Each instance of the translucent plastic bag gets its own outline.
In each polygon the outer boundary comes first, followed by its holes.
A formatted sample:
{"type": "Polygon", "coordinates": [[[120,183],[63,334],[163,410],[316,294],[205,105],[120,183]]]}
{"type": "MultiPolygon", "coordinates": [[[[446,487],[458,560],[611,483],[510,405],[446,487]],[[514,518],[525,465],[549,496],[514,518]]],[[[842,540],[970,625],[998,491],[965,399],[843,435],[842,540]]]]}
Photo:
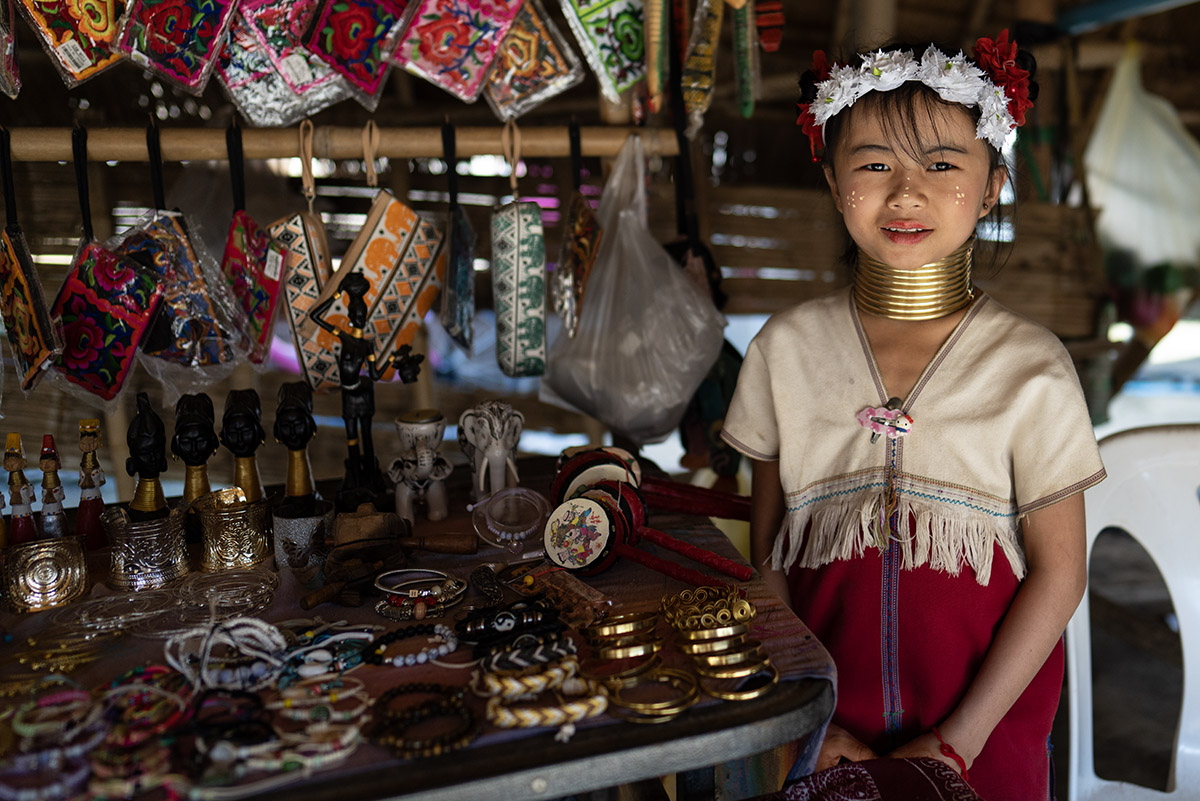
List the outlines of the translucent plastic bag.
{"type": "Polygon", "coordinates": [[[604,233],[599,254],[588,280],[587,295],[574,339],[560,334],[550,349],[548,371],[542,383],[541,400],[569,404],[599,419],[613,431],[640,443],[662,440],[676,428],[689,401],[717,357],[722,345],[725,321],[707,296],[702,295],[649,232],[644,189],[644,159],[640,138],[632,135],[622,148],[602,196],[599,217],[604,233]]]}

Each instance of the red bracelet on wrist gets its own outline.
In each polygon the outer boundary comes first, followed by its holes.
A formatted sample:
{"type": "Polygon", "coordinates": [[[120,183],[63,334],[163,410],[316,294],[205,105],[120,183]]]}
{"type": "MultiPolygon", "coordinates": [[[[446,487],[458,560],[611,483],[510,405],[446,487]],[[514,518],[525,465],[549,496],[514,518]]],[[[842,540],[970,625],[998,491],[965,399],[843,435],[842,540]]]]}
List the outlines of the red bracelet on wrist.
{"type": "Polygon", "coordinates": [[[965,761],[955,750],[951,745],[944,740],[936,725],[932,729],[940,744],[940,752],[944,755],[954,760],[959,766],[961,776],[964,781],[969,781],[968,771],[965,761]]]}

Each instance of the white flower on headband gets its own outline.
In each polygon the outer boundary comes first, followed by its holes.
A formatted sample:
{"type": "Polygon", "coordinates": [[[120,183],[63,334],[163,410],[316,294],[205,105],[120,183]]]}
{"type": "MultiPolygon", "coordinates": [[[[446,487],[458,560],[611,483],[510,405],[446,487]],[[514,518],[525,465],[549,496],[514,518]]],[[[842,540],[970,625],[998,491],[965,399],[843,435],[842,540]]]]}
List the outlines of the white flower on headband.
{"type": "Polygon", "coordinates": [[[919,67],[910,51],[901,51],[885,52],[881,50],[862,57],[862,64],[859,69],[860,86],[864,88],[863,95],[867,91],[892,91],[907,81],[916,79],[919,67]]]}
{"type": "Polygon", "coordinates": [[[1008,109],[1008,100],[1002,88],[988,82],[988,88],[982,95],[979,102],[981,116],[977,126],[977,138],[987,140],[998,150],[1002,150],[1004,142],[1016,125],[1008,109]]]}
{"type": "Polygon", "coordinates": [[[923,54],[917,80],[935,90],[944,101],[975,106],[982,94],[989,89],[984,72],[969,61],[961,51],[954,58],[949,58],[935,47],[931,45],[923,54]]]}

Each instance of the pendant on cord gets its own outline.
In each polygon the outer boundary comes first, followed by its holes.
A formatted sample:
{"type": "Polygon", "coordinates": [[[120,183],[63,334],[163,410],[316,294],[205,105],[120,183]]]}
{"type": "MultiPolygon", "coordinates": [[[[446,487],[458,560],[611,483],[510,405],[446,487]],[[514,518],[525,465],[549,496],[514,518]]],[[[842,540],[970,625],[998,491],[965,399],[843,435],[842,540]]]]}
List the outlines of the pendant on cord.
{"type": "Polygon", "coordinates": [[[871,442],[875,443],[881,435],[885,435],[890,439],[894,439],[904,436],[910,432],[914,424],[913,418],[901,410],[902,400],[893,396],[884,407],[867,407],[858,412],[856,419],[861,426],[872,432],[871,442]]]}

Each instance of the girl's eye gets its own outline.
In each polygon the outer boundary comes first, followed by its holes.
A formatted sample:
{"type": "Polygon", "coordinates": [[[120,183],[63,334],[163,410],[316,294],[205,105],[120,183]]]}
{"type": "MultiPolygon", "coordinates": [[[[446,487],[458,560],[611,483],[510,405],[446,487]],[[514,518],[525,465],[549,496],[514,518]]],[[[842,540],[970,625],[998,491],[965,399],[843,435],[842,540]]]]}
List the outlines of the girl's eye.
{"type": "Polygon", "coordinates": [[[879,172],[888,171],[888,166],[882,163],[871,163],[863,166],[862,169],[868,171],[879,172]]]}
{"type": "Polygon", "coordinates": [[[946,171],[956,169],[955,165],[947,162],[936,162],[930,166],[930,171],[946,171]]]}

